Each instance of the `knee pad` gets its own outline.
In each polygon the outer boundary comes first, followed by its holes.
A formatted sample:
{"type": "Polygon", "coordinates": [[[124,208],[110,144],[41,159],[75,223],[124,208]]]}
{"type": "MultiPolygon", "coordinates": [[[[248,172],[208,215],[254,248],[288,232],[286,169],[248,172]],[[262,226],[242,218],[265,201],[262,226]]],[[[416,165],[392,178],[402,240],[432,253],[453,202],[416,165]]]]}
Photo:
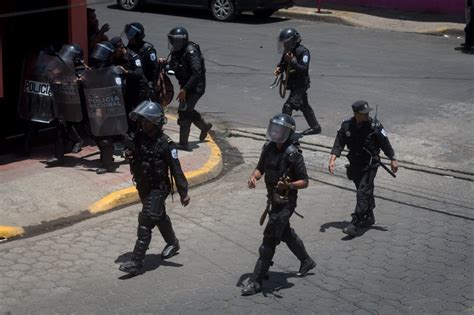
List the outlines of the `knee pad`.
{"type": "Polygon", "coordinates": [[[138,226],[137,233],[138,238],[143,240],[150,239],[151,237],[152,231],[148,228],[144,226],[138,226]]]}
{"type": "Polygon", "coordinates": [[[298,241],[299,237],[298,236],[294,230],[293,228],[290,228],[288,232],[283,234],[282,239],[282,241],[288,244],[293,242],[298,241]]]}
{"type": "Polygon", "coordinates": [[[259,254],[261,259],[267,261],[271,261],[274,255],[275,251],[275,246],[276,246],[275,242],[271,241],[267,241],[267,242],[264,241],[260,247],[259,250],[259,254]]]}
{"type": "Polygon", "coordinates": [[[283,105],[282,112],[284,114],[286,114],[291,116],[292,114],[293,109],[292,108],[290,104],[286,103],[283,105]]]}

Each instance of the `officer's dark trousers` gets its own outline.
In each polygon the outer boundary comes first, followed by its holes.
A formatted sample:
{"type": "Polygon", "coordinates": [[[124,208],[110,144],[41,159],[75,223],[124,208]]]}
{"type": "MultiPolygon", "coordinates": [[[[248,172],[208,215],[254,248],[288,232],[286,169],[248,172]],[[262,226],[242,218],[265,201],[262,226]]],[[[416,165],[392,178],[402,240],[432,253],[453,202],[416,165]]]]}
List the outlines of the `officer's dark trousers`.
{"type": "Polygon", "coordinates": [[[82,139],[74,125],[71,123],[66,123],[69,125],[65,125],[62,123],[58,122],[56,129],[55,155],[56,158],[60,161],[64,161],[64,156],[66,152],[66,142],[70,141],[74,144],[78,142],[82,142],[82,139]]]}
{"type": "Polygon", "coordinates": [[[273,208],[269,215],[269,219],[266,227],[264,231],[263,241],[259,249],[259,257],[256,264],[253,275],[253,281],[260,282],[262,281],[272,264],[273,264],[272,259],[275,253],[276,246],[282,241],[286,243],[288,247],[297,258],[301,261],[303,261],[309,257],[306,251],[303,241],[298,236],[295,231],[291,228],[289,220],[295,209],[295,207],[289,204],[282,206],[273,206],[273,208]]]}
{"type": "Polygon", "coordinates": [[[187,147],[190,131],[191,125],[194,123],[201,131],[205,131],[207,129],[207,125],[200,113],[195,110],[195,107],[202,94],[187,93],[185,103],[181,104],[178,110],[179,117],[178,118],[178,124],[180,127],[180,137],[179,144],[187,147]]]}
{"type": "Polygon", "coordinates": [[[151,241],[152,229],[157,226],[166,243],[170,245],[175,244],[176,240],[175,234],[169,217],[166,213],[165,204],[167,193],[160,190],[152,190],[147,194],[140,193],[140,197],[143,205],[142,211],[139,213],[138,220],[137,239],[132,256],[132,260],[140,262],[144,260],[146,252],[151,241]]]}
{"type": "Polygon", "coordinates": [[[312,128],[319,128],[319,123],[316,118],[313,110],[308,101],[307,88],[298,88],[290,91],[290,95],[283,106],[282,113],[287,114],[291,116],[294,109],[295,110],[301,110],[308,124],[312,128]]]}
{"type": "Polygon", "coordinates": [[[100,160],[103,168],[111,168],[113,165],[114,160],[113,155],[114,151],[113,142],[113,137],[109,136],[105,137],[95,137],[95,140],[100,150],[100,160]]]}
{"type": "Polygon", "coordinates": [[[357,201],[354,213],[352,215],[353,219],[353,223],[358,224],[362,222],[366,219],[367,215],[373,215],[373,209],[375,208],[374,189],[374,182],[377,172],[378,167],[359,167],[351,166],[353,169],[353,181],[355,185],[357,190],[356,197],[357,201]]]}

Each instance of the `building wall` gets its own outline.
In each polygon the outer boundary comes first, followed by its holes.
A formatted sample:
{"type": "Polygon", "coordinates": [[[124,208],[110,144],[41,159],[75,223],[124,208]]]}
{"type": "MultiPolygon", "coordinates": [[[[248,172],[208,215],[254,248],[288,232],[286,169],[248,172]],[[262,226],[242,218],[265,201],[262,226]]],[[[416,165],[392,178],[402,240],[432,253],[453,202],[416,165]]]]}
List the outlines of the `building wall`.
{"type": "Polygon", "coordinates": [[[322,4],[327,3],[342,5],[348,5],[363,6],[379,8],[395,9],[409,11],[413,11],[430,13],[445,14],[460,16],[464,16],[465,8],[465,0],[321,0],[322,4]]]}

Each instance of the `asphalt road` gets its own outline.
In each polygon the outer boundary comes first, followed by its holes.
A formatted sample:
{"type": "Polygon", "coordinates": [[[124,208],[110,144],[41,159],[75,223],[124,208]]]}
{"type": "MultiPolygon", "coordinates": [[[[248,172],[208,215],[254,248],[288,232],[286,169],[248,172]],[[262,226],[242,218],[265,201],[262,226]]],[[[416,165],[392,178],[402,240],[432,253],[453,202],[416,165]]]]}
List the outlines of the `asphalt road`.
{"type": "MultiPolygon", "coordinates": [[[[233,23],[219,23],[211,19],[209,13],[201,11],[158,7],[151,7],[145,12],[126,12],[107,4],[95,5],[100,22],[111,24],[110,36],[119,35],[125,23],[139,20],[146,28],[146,39],[158,47],[158,54],[164,56],[168,54],[166,33],[173,27],[181,24],[189,30],[191,39],[200,45],[206,59],[208,85],[206,93],[198,105],[198,109],[209,116],[240,126],[266,127],[269,117],[280,111],[284,102],[279,96],[277,91],[269,88],[274,79],[272,72],[279,59],[276,47],[276,38],[280,29],[291,26],[297,28],[302,35],[303,43],[312,51],[311,76],[312,82],[309,94],[310,101],[323,128],[323,134],[334,135],[341,121],[351,115],[350,104],[359,99],[366,99],[371,105],[379,104],[379,117],[389,132],[404,136],[435,141],[447,146],[453,153],[445,158],[453,162],[468,159],[474,148],[474,134],[470,126],[474,118],[473,102],[474,98],[474,77],[473,56],[453,50],[463,40],[452,38],[357,28],[347,26],[281,18],[259,19],[250,14],[242,16],[233,23]]],[[[300,113],[297,120],[299,129],[307,128],[304,119],[300,113]]]]}

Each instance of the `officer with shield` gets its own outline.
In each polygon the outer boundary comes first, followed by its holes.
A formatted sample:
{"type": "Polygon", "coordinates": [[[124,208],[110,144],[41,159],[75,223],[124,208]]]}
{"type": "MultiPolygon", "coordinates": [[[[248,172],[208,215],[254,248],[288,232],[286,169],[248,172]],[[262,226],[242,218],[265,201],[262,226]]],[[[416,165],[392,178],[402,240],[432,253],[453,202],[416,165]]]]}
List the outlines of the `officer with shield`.
{"type": "Polygon", "coordinates": [[[113,144],[115,139],[121,138],[128,131],[128,126],[124,100],[123,95],[123,72],[119,67],[113,66],[112,60],[115,47],[109,42],[100,42],[95,48],[91,55],[91,65],[93,68],[85,73],[83,81],[85,101],[86,102],[91,132],[94,136],[101,153],[100,159],[102,164],[96,171],[97,174],[102,174],[113,171],[115,167],[113,163],[113,144]]]}
{"type": "Polygon", "coordinates": [[[274,73],[277,76],[283,74],[284,78],[282,82],[284,90],[290,90],[290,94],[283,107],[282,112],[291,116],[294,110],[301,110],[309,126],[310,127],[302,132],[303,135],[319,134],[321,131],[321,127],[308,101],[307,91],[310,86],[309,68],[310,58],[310,53],[308,49],[301,44],[301,37],[297,30],[293,28],[286,28],[280,31],[278,39],[278,51],[283,54],[279,63],[274,73]]]}
{"type": "Polygon", "coordinates": [[[130,261],[121,265],[119,269],[124,272],[132,274],[138,274],[143,266],[145,255],[151,240],[152,230],[156,225],[166,243],[162,253],[162,259],[170,258],[177,253],[180,248],[178,240],[172,227],[171,221],[165,210],[165,201],[170,192],[173,193],[173,180],[178,190],[182,204],[185,208],[191,200],[188,194],[188,184],[179,162],[177,147],[173,142],[163,131],[163,126],[166,122],[166,118],[160,104],[150,101],[144,101],[130,114],[130,118],[140,124],[140,129],[126,146],[126,157],[130,162],[130,169],[143,206],[142,210],[138,216],[137,240],[130,261]]]}
{"type": "Polygon", "coordinates": [[[49,70],[51,77],[51,84],[53,96],[55,102],[56,114],[58,120],[57,129],[57,136],[55,146],[55,157],[46,161],[47,166],[51,167],[63,165],[64,161],[64,155],[66,151],[66,142],[73,142],[72,152],[75,153],[81,151],[83,142],[78,130],[85,115],[85,109],[82,105],[82,100],[78,80],[84,72],[86,68],[83,59],[83,49],[77,44],[64,44],[57,55],[57,63],[52,65],[53,68],[49,70]]]}
{"type": "MultiPolygon", "coordinates": [[[[206,85],[204,57],[203,57],[199,45],[188,40],[189,36],[187,30],[183,27],[175,27],[168,34],[168,42],[171,53],[169,62],[167,62],[168,69],[173,70],[181,88],[177,97],[179,104],[178,112],[179,116],[178,123],[180,127],[179,149],[189,150],[189,137],[191,125],[194,123],[200,130],[200,141],[204,141],[212,127],[212,124],[205,122],[200,113],[195,110],[195,106],[204,93],[206,85]]],[[[160,63],[165,64],[166,60],[160,59],[160,63]]]]}
{"type": "Polygon", "coordinates": [[[263,241],[259,249],[259,256],[252,277],[248,283],[242,290],[242,295],[252,295],[261,291],[262,282],[271,266],[276,247],[281,241],[285,242],[293,254],[299,259],[301,264],[296,276],[303,277],[317,265],[308,254],[302,241],[290,225],[289,219],[295,211],[297,203],[298,190],[308,188],[308,176],[304,160],[298,142],[291,140],[295,130],[295,123],[293,118],[286,114],[278,114],[271,119],[267,131],[268,142],[263,147],[258,164],[248,180],[248,186],[251,190],[256,187],[257,182],[264,174],[268,197],[267,206],[260,221],[262,225],[268,213],[269,219],[263,234],[263,241]]]}

